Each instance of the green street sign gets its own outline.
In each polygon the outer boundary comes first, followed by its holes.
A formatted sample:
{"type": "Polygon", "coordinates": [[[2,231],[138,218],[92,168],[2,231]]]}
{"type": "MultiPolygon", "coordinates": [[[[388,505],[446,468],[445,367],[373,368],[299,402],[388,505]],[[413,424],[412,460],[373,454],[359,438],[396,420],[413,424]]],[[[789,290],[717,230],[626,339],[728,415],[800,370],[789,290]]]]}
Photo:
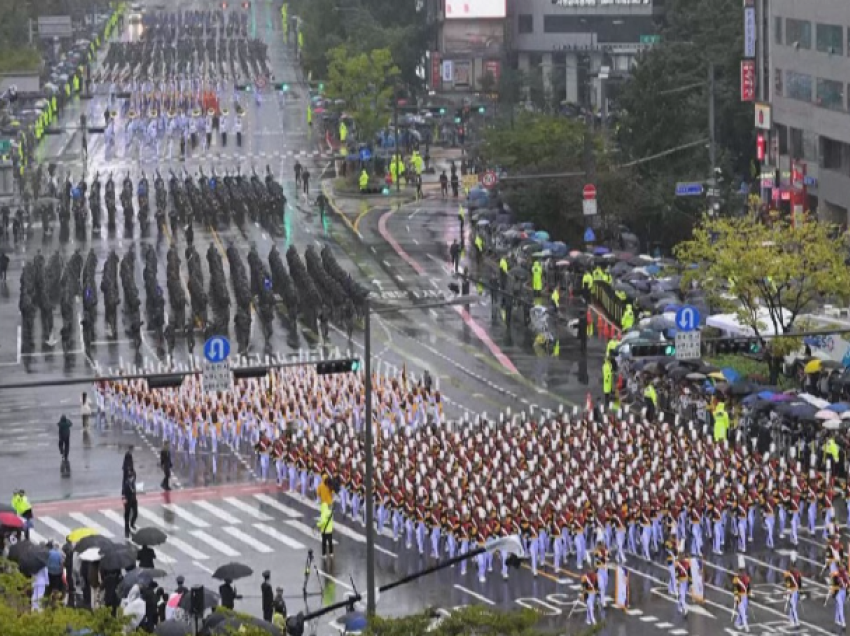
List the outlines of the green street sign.
{"type": "Polygon", "coordinates": [[[2,139],[0,142],[0,154],[9,154],[11,151],[11,140],[6,139],[2,139]]]}
{"type": "Polygon", "coordinates": [[[660,43],[661,39],[661,35],[640,35],[640,44],[656,44],[660,43]]]}

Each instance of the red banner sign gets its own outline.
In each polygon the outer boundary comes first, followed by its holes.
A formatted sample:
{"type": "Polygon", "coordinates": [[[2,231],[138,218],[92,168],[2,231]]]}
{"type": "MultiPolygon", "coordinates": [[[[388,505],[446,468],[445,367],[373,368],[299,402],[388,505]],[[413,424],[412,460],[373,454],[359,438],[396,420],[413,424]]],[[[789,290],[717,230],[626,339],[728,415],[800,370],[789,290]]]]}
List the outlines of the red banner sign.
{"type": "Polygon", "coordinates": [[[441,86],[442,77],[440,52],[435,51],[431,51],[431,88],[438,91],[441,86]]]}
{"type": "Polygon", "coordinates": [[[756,67],[755,60],[747,59],[741,61],[741,100],[745,102],[754,102],[756,95],[756,67]]]}
{"type": "Polygon", "coordinates": [[[495,85],[498,86],[499,82],[500,74],[500,62],[497,60],[486,60],[484,63],[484,73],[487,74],[488,73],[492,75],[495,81],[495,85]]]}

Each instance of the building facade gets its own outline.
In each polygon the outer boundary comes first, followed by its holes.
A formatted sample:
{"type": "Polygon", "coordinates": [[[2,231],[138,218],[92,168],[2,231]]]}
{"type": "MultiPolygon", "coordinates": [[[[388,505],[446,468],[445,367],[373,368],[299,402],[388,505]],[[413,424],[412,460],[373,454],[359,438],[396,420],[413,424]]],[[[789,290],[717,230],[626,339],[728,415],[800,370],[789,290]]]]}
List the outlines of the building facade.
{"type": "Polygon", "coordinates": [[[663,0],[508,0],[509,44],[519,69],[529,76],[538,75],[546,90],[558,93],[555,97],[572,104],[601,106],[603,87],[600,79],[618,80],[628,74],[639,52],[657,41],[658,20],[663,10],[663,0]]]}
{"type": "Polygon", "coordinates": [[[847,226],[850,207],[850,2],[846,0],[768,0],[766,34],[769,44],[769,76],[766,80],[766,98],[772,108],[771,161],[775,166],[779,182],[773,192],[774,198],[797,203],[797,209],[816,210],[820,218],[847,226]]]}

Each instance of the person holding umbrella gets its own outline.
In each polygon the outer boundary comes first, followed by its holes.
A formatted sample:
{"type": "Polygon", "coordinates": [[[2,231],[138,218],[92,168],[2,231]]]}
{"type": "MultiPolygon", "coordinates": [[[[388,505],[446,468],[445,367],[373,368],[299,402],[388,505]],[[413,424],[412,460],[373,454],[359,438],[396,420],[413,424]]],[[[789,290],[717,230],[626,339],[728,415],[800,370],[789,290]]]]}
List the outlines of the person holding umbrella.
{"type": "Polygon", "coordinates": [[[249,567],[239,563],[232,562],[219,567],[212,575],[212,578],[225,581],[220,587],[219,592],[221,599],[221,605],[226,608],[233,610],[235,605],[235,600],[239,600],[243,597],[238,594],[235,588],[232,584],[234,580],[247,577],[253,575],[253,570],[249,567]]]}
{"type": "Polygon", "coordinates": [[[241,599],[243,597],[238,594],[230,579],[225,579],[224,583],[219,588],[219,592],[221,599],[221,605],[226,608],[231,610],[235,610],[235,600],[241,599]]]}

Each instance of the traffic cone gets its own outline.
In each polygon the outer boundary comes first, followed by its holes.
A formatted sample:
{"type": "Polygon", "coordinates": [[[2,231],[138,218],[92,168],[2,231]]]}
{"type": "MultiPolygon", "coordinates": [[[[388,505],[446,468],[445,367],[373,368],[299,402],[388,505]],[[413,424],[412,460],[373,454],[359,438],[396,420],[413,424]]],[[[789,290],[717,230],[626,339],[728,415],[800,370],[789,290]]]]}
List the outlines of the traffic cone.
{"type": "Polygon", "coordinates": [[[585,410],[589,412],[593,410],[593,403],[591,395],[592,394],[588,391],[586,394],[586,401],[585,410]]]}

